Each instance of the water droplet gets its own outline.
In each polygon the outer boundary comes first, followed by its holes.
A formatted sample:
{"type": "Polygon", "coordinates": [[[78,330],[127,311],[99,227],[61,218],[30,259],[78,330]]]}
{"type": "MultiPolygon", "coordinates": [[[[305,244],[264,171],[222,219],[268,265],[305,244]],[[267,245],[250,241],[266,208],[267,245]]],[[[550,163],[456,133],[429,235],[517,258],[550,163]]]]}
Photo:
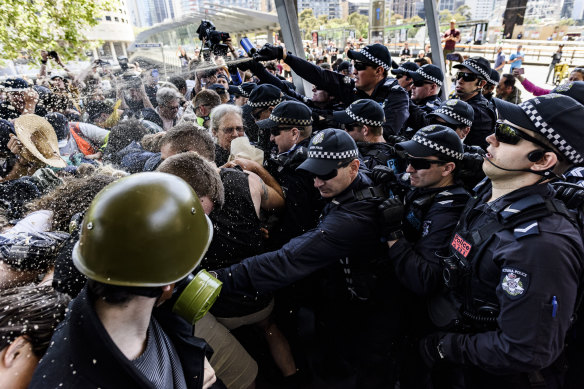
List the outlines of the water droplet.
{"type": "Polygon", "coordinates": [[[196,214],[196,209],[197,208],[193,207],[191,208],[191,212],[193,215],[196,214]]]}
{"type": "Polygon", "coordinates": [[[93,226],[92,222],[89,222],[87,225],[87,229],[90,230],[94,227],[93,226]]]}

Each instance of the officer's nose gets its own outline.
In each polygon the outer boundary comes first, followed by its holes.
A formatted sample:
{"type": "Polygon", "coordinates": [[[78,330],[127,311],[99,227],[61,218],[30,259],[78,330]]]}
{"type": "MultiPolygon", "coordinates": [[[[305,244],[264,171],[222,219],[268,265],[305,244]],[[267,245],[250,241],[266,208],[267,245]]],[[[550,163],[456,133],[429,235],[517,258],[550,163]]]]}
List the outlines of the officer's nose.
{"type": "Polygon", "coordinates": [[[325,184],[325,181],[320,179],[321,178],[315,177],[314,178],[314,187],[317,188],[317,189],[325,184]]]}
{"type": "Polygon", "coordinates": [[[486,140],[489,144],[495,146],[493,147],[497,147],[499,144],[498,140],[496,139],[495,134],[490,134],[490,135],[486,137],[486,140]]]}
{"type": "Polygon", "coordinates": [[[406,170],[407,173],[411,173],[410,174],[415,172],[416,171],[412,166],[411,164],[408,164],[406,170]]]}

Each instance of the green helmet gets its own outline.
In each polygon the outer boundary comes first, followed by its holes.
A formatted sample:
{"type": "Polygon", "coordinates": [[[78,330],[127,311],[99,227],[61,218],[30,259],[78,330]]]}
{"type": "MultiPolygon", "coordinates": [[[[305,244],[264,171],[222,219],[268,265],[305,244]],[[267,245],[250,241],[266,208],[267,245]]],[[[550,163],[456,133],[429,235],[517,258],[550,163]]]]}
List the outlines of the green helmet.
{"type": "Polygon", "coordinates": [[[78,270],[89,278],[106,284],[126,286],[154,287],[167,285],[180,280],[195,269],[207,250],[212,238],[212,224],[205,214],[197,195],[187,183],[180,178],[169,174],[157,172],[149,172],[136,174],[120,179],[104,188],[93,200],[84,218],[79,240],[73,249],[73,261],[78,270]]]}

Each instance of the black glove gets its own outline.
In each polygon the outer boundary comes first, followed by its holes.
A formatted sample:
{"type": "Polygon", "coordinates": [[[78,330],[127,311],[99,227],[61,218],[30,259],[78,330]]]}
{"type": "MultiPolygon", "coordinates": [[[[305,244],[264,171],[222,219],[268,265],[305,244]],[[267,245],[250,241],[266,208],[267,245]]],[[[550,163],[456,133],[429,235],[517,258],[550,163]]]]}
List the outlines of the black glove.
{"type": "Polygon", "coordinates": [[[553,182],[552,185],[556,192],[554,197],[564,202],[565,205],[570,209],[575,209],[581,207],[584,203],[584,187],[579,186],[579,185],[567,182],[553,182]]]}
{"type": "Polygon", "coordinates": [[[283,59],[283,49],[281,46],[277,46],[267,43],[259,50],[260,51],[253,56],[256,61],[264,61],[279,60],[283,59]]]}
{"type": "Polygon", "coordinates": [[[382,184],[387,185],[394,184],[397,180],[393,169],[388,166],[381,165],[377,165],[373,168],[371,176],[373,181],[376,185],[382,184]]]}
{"type": "Polygon", "coordinates": [[[445,355],[443,354],[441,342],[443,335],[442,333],[433,333],[419,341],[419,349],[420,355],[425,364],[430,368],[433,368],[436,364],[444,359],[445,355]]]}
{"type": "Polygon", "coordinates": [[[464,152],[467,153],[472,153],[477,154],[484,155],[486,154],[485,150],[480,147],[481,146],[467,145],[465,143],[464,148],[464,152]]]}
{"type": "Polygon", "coordinates": [[[406,137],[398,135],[389,135],[387,138],[387,143],[391,145],[394,145],[398,143],[407,141],[408,140],[406,137]]]}
{"type": "Polygon", "coordinates": [[[459,166],[460,170],[472,172],[482,172],[482,167],[484,160],[483,154],[473,153],[467,153],[465,152],[459,166]]]}
{"type": "Polygon", "coordinates": [[[382,234],[388,241],[396,240],[403,236],[402,230],[404,213],[405,208],[403,203],[396,197],[392,197],[381,204],[378,208],[381,216],[382,234]]]}

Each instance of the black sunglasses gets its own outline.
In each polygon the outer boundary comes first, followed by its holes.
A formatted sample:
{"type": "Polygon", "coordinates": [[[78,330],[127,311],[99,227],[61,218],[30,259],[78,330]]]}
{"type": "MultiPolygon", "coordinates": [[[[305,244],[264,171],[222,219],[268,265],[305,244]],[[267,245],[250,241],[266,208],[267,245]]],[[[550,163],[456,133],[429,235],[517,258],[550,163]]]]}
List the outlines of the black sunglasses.
{"type": "Polygon", "coordinates": [[[459,70],[456,75],[456,79],[458,80],[462,79],[466,82],[470,82],[474,81],[478,79],[478,75],[473,73],[460,72],[459,70]]]}
{"type": "Polygon", "coordinates": [[[416,87],[421,87],[426,84],[432,84],[434,83],[430,81],[418,80],[419,81],[414,81],[413,84],[416,87]]]}
{"type": "Polygon", "coordinates": [[[253,111],[252,110],[251,115],[256,121],[260,120],[260,117],[262,113],[263,112],[268,108],[262,108],[257,111],[253,111]]]}
{"type": "Polygon", "coordinates": [[[293,129],[291,128],[284,128],[276,126],[269,129],[270,133],[273,136],[279,136],[282,131],[288,131],[293,129]]]}
{"type": "Polygon", "coordinates": [[[495,136],[498,142],[515,145],[522,139],[524,139],[541,147],[546,150],[550,150],[550,147],[544,144],[544,143],[513,126],[509,124],[505,123],[501,121],[497,121],[495,128],[495,136]]]}
{"type": "Polygon", "coordinates": [[[348,161],[348,162],[343,163],[336,168],[334,169],[330,172],[322,175],[312,174],[313,179],[317,178],[323,181],[327,181],[332,179],[336,177],[338,174],[338,169],[343,168],[348,166],[352,161],[348,161]]]}
{"type": "Polygon", "coordinates": [[[421,158],[412,158],[408,156],[405,160],[406,160],[406,164],[411,165],[413,169],[417,170],[421,170],[428,169],[430,168],[432,164],[443,164],[447,163],[447,161],[437,160],[433,160],[421,158]]]}
{"type": "Polygon", "coordinates": [[[361,71],[366,69],[368,67],[377,67],[377,65],[367,63],[358,61],[354,61],[354,65],[353,66],[357,71],[361,71]]]}

